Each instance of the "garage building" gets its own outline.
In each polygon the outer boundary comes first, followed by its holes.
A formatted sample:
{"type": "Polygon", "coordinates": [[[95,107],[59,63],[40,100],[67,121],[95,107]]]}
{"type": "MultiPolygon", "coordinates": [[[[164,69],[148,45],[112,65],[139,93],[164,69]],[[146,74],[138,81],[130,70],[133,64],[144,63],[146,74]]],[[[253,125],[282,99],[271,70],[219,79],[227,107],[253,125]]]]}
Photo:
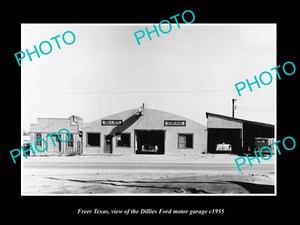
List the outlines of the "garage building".
{"type": "Polygon", "coordinates": [[[270,124],[252,121],[240,119],[235,118],[217,114],[210,113],[206,112],[207,122],[207,129],[208,133],[207,137],[208,153],[214,153],[218,152],[216,146],[219,144],[230,144],[232,149],[230,153],[239,154],[246,153],[250,151],[254,150],[255,142],[258,138],[263,139],[274,139],[274,125],[270,124]]]}
{"type": "MultiPolygon", "coordinates": [[[[274,136],[274,125],[230,117],[222,115],[210,113],[206,112],[207,122],[207,127],[190,119],[170,113],[154,109],[144,108],[143,106],[137,109],[133,109],[114,114],[89,123],[83,123],[81,118],[74,115],[68,118],[38,118],[38,123],[30,125],[30,142],[33,143],[38,139],[42,138],[46,140],[48,144],[48,149],[43,153],[36,152],[36,154],[50,155],[55,154],[82,154],[86,155],[109,154],[182,154],[225,153],[224,149],[217,148],[219,145],[230,146],[230,153],[237,154],[247,153],[255,149],[255,145],[258,141],[273,140],[274,136]],[[46,136],[63,128],[70,130],[71,136],[70,141],[66,142],[61,142],[57,135],[53,135],[55,144],[50,138],[46,136]]],[[[45,145],[43,141],[38,141],[37,145],[39,149],[44,149],[45,145]]],[[[67,139],[64,133],[61,133],[63,140],[67,139]]]]}
{"type": "Polygon", "coordinates": [[[110,154],[199,154],[207,152],[207,138],[206,127],[192,120],[173,114],[154,109],[147,108],[141,107],[142,108],[129,110],[125,111],[105,117],[87,124],[82,127],[83,143],[83,154],[101,154],[105,153],[110,154]]]}

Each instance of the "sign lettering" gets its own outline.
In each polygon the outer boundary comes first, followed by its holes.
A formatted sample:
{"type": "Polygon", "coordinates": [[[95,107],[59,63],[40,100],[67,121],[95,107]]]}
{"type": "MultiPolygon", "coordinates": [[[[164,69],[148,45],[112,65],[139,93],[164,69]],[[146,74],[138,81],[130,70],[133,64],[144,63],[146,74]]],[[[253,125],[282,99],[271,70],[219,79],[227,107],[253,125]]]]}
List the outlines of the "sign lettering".
{"type": "Polygon", "coordinates": [[[122,125],[123,121],[122,123],[122,120],[102,120],[102,123],[100,123],[104,126],[113,126],[122,125]]]}
{"type": "Polygon", "coordinates": [[[186,121],[184,120],[164,120],[164,126],[186,126],[186,121]]]}

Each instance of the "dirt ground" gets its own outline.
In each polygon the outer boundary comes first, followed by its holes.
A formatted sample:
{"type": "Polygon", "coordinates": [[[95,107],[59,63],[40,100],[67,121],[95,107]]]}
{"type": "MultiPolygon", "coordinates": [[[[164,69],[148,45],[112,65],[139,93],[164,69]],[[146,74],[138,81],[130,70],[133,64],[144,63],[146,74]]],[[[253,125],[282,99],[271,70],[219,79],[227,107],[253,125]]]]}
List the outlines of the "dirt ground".
{"type": "Polygon", "coordinates": [[[31,157],[27,159],[22,158],[22,195],[88,195],[92,194],[99,195],[142,195],[147,194],[164,195],[185,194],[189,195],[202,194],[273,194],[275,188],[274,163],[274,159],[263,162],[267,169],[262,169],[262,164],[256,164],[251,168],[241,172],[237,170],[234,160],[238,156],[232,155],[212,155],[184,156],[147,156],[147,158],[140,155],[128,156],[117,155],[115,156],[71,156],[31,157]],[[195,168],[182,166],[176,170],[168,168],[169,165],[179,165],[184,163],[192,165],[196,165],[195,168]],[[156,169],[154,165],[145,166],[146,163],[156,163],[161,167],[156,169]],[[216,170],[215,164],[221,165],[216,170]],[[198,164],[205,167],[196,167],[198,164]],[[120,164],[122,166],[115,167],[120,164]]]}

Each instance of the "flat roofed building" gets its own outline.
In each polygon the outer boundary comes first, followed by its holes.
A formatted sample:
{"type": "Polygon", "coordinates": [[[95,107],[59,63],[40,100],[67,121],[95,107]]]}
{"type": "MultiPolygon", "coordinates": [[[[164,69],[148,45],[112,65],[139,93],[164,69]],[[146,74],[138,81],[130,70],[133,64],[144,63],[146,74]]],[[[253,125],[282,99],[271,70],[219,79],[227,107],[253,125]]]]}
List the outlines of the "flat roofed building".
{"type": "MultiPolygon", "coordinates": [[[[41,153],[34,148],[36,155],[49,155],[72,154],[82,154],[82,142],[80,128],[82,125],[82,119],[78,116],[73,115],[68,118],[37,118],[37,124],[31,124],[29,134],[30,132],[30,141],[33,147],[36,140],[42,138],[47,142],[47,149],[41,153]],[[61,142],[58,137],[58,131],[64,128],[67,129],[71,134],[70,140],[67,142],[61,142]],[[50,136],[46,137],[48,135],[52,133],[56,134],[52,135],[53,141],[52,141],[50,136]]],[[[46,144],[42,141],[37,141],[36,144],[39,150],[43,150],[46,148],[46,144]]],[[[66,140],[69,138],[65,132],[61,132],[60,137],[62,140],[66,140]]]]}

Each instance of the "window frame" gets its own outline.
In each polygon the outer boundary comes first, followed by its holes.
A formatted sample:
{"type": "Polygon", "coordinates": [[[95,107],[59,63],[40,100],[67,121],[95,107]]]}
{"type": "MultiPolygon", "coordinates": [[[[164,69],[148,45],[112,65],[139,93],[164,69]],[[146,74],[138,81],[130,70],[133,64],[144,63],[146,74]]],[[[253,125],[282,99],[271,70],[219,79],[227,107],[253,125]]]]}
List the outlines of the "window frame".
{"type": "Polygon", "coordinates": [[[43,141],[39,140],[37,143],[36,140],[40,139],[42,139],[42,133],[41,132],[37,132],[36,134],[35,132],[35,137],[36,146],[41,147],[42,147],[42,142],[43,141]]]}
{"type": "Polygon", "coordinates": [[[71,135],[70,139],[67,143],[67,147],[69,148],[73,148],[74,146],[74,135],[72,132],[71,135]],[[72,143],[71,147],[70,144],[70,143],[72,143]]]}
{"type": "Polygon", "coordinates": [[[178,133],[177,144],[178,149],[194,149],[194,133],[178,133]],[[179,137],[182,136],[185,135],[185,138],[187,135],[191,135],[192,139],[192,147],[186,147],[186,138],[185,140],[185,147],[181,147],[180,148],[179,137]]]}
{"type": "Polygon", "coordinates": [[[116,133],[116,143],[116,147],[121,148],[130,148],[131,146],[131,133],[129,132],[121,133],[123,132],[119,133],[116,133]],[[129,146],[119,146],[118,143],[118,137],[117,136],[119,135],[123,135],[121,134],[129,135],[129,146]]]}
{"type": "Polygon", "coordinates": [[[86,147],[91,148],[97,148],[101,147],[101,132],[86,132],[86,147]],[[88,139],[89,141],[88,135],[90,134],[99,134],[99,146],[92,146],[88,144],[88,139]]]}

